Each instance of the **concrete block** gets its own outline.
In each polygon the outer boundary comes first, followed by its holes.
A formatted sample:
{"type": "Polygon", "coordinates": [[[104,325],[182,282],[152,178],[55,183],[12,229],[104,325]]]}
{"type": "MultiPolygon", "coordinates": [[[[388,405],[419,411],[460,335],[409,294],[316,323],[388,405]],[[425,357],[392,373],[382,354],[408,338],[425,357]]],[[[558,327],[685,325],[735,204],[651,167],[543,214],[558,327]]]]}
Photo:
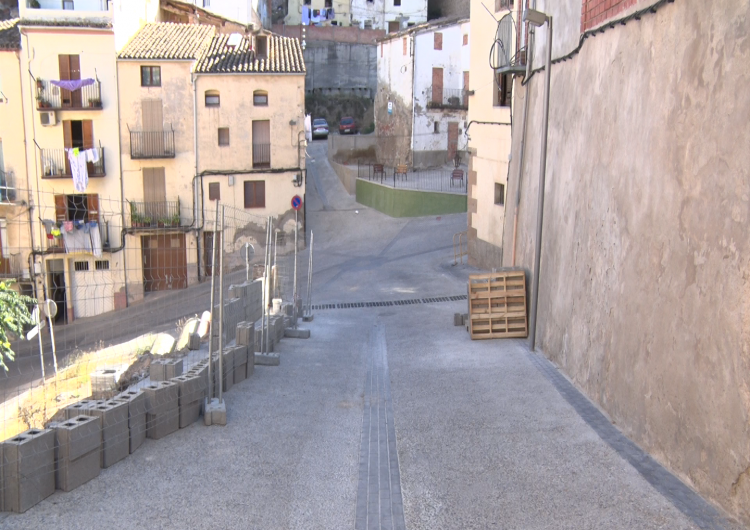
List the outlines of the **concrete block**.
{"type": "Polygon", "coordinates": [[[244,321],[239,323],[236,329],[236,333],[235,338],[237,345],[250,345],[254,344],[255,338],[255,327],[254,323],[244,321]]]}
{"type": "Polygon", "coordinates": [[[147,437],[153,439],[160,439],[178,430],[179,428],[179,388],[177,384],[171,381],[162,381],[157,383],[153,383],[144,388],[148,408],[147,419],[147,437]]]}
{"type": "Polygon", "coordinates": [[[152,360],[152,361],[149,367],[149,376],[152,382],[161,381],[165,381],[165,365],[163,360],[152,360]]]}
{"type": "Polygon", "coordinates": [[[117,383],[120,377],[124,373],[124,369],[101,369],[90,374],[90,378],[93,398],[98,400],[111,398],[118,393],[117,383]]]}
{"type": "Polygon", "coordinates": [[[169,380],[179,376],[183,374],[183,368],[184,364],[182,359],[172,359],[164,362],[164,380],[169,380]]]}
{"type": "Polygon", "coordinates": [[[87,410],[87,415],[99,418],[101,431],[100,464],[102,468],[108,468],[126,457],[130,454],[129,448],[128,403],[111,400],[106,403],[87,410]]]}
{"type": "Polygon", "coordinates": [[[205,404],[204,421],[205,425],[220,425],[225,426],[227,422],[225,401],[219,402],[218,398],[214,398],[205,404]]]}
{"type": "Polygon", "coordinates": [[[223,391],[228,392],[234,384],[234,353],[233,349],[225,349],[222,359],[221,375],[219,372],[218,356],[215,357],[212,367],[212,371],[214,384],[214,395],[218,397],[219,380],[220,374],[223,387],[223,391]]]}
{"type": "Polygon", "coordinates": [[[255,362],[255,354],[250,349],[248,352],[248,362],[246,366],[246,378],[248,378],[252,376],[254,372],[255,362]]]}
{"type": "Polygon", "coordinates": [[[187,374],[175,378],[171,380],[178,384],[179,392],[179,402],[180,406],[203,401],[206,392],[207,384],[205,377],[198,375],[187,374]]]}
{"type": "Polygon", "coordinates": [[[201,337],[196,333],[192,333],[189,337],[187,344],[188,350],[195,351],[200,349],[201,345],[201,337]]]}
{"type": "Polygon", "coordinates": [[[179,427],[180,429],[188,427],[197,421],[200,417],[202,406],[202,401],[197,401],[192,403],[183,405],[180,406],[179,417],[179,427]]]}
{"type": "Polygon", "coordinates": [[[295,338],[306,339],[310,338],[310,330],[308,329],[296,328],[298,329],[292,328],[286,328],[283,335],[287,338],[295,338]]]}
{"type": "Polygon", "coordinates": [[[454,313],[454,326],[462,326],[463,324],[463,318],[461,314],[462,313],[454,313]]]}
{"type": "Polygon", "coordinates": [[[254,355],[254,365],[274,366],[278,366],[280,363],[280,357],[278,353],[260,353],[256,352],[254,355]]]}
{"type": "Polygon", "coordinates": [[[100,471],[100,454],[101,436],[98,418],[87,416],[78,416],[55,425],[55,459],[56,463],[55,472],[56,488],[65,491],[71,491],[99,475],[100,471]]]}
{"type": "Polygon", "coordinates": [[[314,316],[312,313],[308,313],[308,314],[303,315],[303,321],[306,322],[311,322],[314,320],[314,316]]]}
{"type": "Polygon", "coordinates": [[[80,415],[85,414],[85,410],[91,406],[93,406],[98,402],[95,400],[82,400],[70,405],[65,408],[65,418],[70,419],[76,416],[80,415]]]}
{"type": "Polygon", "coordinates": [[[53,430],[47,429],[31,429],[3,442],[0,451],[2,456],[0,470],[3,498],[2,502],[3,510],[22,513],[51,495],[55,490],[55,435],[53,430]]]}
{"type": "Polygon", "coordinates": [[[128,390],[116,396],[113,400],[128,403],[129,452],[131,454],[140,447],[145,440],[146,436],[146,423],[147,405],[145,393],[141,390],[128,390]]]}

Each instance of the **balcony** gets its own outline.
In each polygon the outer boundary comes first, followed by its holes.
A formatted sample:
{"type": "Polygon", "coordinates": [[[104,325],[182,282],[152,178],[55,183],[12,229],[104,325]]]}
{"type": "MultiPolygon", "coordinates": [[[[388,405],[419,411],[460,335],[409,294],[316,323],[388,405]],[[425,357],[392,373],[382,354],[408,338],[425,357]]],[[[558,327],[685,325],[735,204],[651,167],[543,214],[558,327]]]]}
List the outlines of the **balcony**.
{"type": "Polygon", "coordinates": [[[22,277],[23,267],[23,262],[21,254],[18,253],[7,256],[8,257],[0,255],[0,278],[7,279],[11,278],[16,279],[22,277]]]}
{"type": "Polygon", "coordinates": [[[431,92],[430,99],[426,107],[433,109],[447,109],[468,110],[468,98],[469,94],[467,90],[461,89],[446,89],[439,86],[433,86],[431,92]]]}
{"type": "Polygon", "coordinates": [[[111,20],[112,16],[110,9],[111,5],[110,0],[20,0],[19,5],[19,15],[21,19],[27,20],[44,21],[77,20],[84,18],[99,20],[111,20]]]}
{"type": "Polygon", "coordinates": [[[67,90],[59,87],[46,80],[36,79],[37,95],[37,109],[41,111],[48,110],[102,110],[101,89],[101,82],[97,80],[92,84],[73,91],[67,90]]]}
{"type": "Polygon", "coordinates": [[[177,228],[191,225],[192,221],[189,209],[182,209],[179,199],[175,201],[151,202],[142,202],[128,201],[129,207],[129,218],[127,221],[127,227],[134,229],[144,229],[177,228]]]}
{"type": "Polygon", "coordinates": [[[130,145],[131,159],[148,159],[171,158],[175,158],[175,149],[174,130],[165,130],[163,131],[130,131],[130,145]]]}
{"type": "MultiPolygon", "coordinates": [[[[42,174],[42,178],[50,179],[59,178],[72,178],[72,174],[68,157],[65,149],[40,149],[40,155],[42,174]]],[[[99,159],[97,162],[87,162],[88,178],[97,178],[105,176],[105,155],[102,147],[94,148],[98,151],[99,159]]]]}
{"type": "Polygon", "coordinates": [[[253,143],[252,156],[253,168],[271,168],[271,143],[263,144],[259,144],[253,143]]]}
{"type": "Polygon", "coordinates": [[[16,199],[16,192],[13,172],[8,172],[0,170],[0,203],[13,203],[16,199]]]}

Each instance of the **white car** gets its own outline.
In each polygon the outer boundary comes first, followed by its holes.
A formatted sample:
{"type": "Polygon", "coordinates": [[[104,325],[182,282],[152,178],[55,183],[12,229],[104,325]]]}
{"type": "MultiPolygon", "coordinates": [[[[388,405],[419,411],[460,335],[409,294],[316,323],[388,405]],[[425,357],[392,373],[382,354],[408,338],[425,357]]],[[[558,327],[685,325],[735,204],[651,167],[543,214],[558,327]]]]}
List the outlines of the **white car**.
{"type": "Polygon", "coordinates": [[[328,124],[326,120],[322,118],[317,119],[313,120],[312,127],[312,139],[321,138],[327,138],[329,133],[329,129],[328,124]]]}

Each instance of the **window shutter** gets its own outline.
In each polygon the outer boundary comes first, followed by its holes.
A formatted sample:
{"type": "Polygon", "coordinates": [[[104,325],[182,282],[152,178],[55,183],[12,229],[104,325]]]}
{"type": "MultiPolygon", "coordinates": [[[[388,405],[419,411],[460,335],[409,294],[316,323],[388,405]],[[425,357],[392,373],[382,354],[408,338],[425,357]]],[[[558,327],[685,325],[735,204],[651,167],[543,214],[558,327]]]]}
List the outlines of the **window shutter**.
{"type": "Polygon", "coordinates": [[[253,207],[253,182],[247,180],[244,184],[244,207],[249,208],[253,207]]]}
{"type": "Polygon", "coordinates": [[[67,200],[65,195],[54,195],[55,211],[55,220],[58,222],[62,222],[67,220],[67,200]]]}
{"type": "Polygon", "coordinates": [[[443,102],[443,68],[432,68],[432,102],[440,104],[444,103],[443,102]]]}
{"type": "Polygon", "coordinates": [[[65,148],[72,148],[72,135],[71,120],[63,120],[62,125],[63,125],[64,145],[65,148]]]}
{"type": "Polygon", "coordinates": [[[81,80],[80,65],[80,59],[78,55],[68,55],[69,63],[69,75],[70,75],[69,79],[74,80],[81,80]]]}
{"type": "Polygon", "coordinates": [[[99,221],[99,203],[98,194],[87,194],[87,205],[88,217],[89,221],[99,221]]]}
{"type": "Polygon", "coordinates": [[[265,208],[265,181],[257,181],[255,184],[255,193],[256,207],[261,208],[265,208]]]}
{"type": "Polygon", "coordinates": [[[60,80],[70,80],[70,64],[68,55],[58,55],[59,70],[59,74],[60,80]]]}
{"type": "Polygon", "coordinates": [[[83,142],[83,149],[89,149],[94,147],[93,130],[93,120],[82,120],[83,142]]]}
{"type": "Polygon", "coordinates": [[[434,49],[437,50],[442,50],[443,40],[443,34],[438,32],[434,33],[434,49]]]}

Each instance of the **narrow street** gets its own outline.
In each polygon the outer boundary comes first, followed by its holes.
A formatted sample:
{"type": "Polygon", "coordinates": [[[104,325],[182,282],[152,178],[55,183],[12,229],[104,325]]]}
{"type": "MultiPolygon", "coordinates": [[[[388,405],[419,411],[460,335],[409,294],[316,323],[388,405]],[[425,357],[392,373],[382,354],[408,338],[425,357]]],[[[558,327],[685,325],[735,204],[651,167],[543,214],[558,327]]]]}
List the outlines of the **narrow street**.
{"type": "MultiPolygon", "coordinates": [[[[447,298],[466,295],[466,279],[473,270],[465,265],[453,266],[452,235],[466,229],[466,214],[397,220],[357,204],[344,189],[326,159],[326,143],[314,142],[308,149],[307,228],[314,236],[313,305],[443,298],[448,301],[315,311],[310,340],[284,339],[278,347],[282,359],[279,367],[257,366],[253,377],[226,393],[227,427],[205,427],[200,421],[159,441],[149,439],[137,452],[71,493],[58,492],[22,515],[0,514],[2,528],[131,528],[386,529],[661,529],[734,528],[720,513],[628,440],[542,356],[530,352],[524,340],[470,341],[465,328],[453,326],[453,313],[466,311],[466,301],[447,298]]],[[[173,307],[166,297],[152,308],[145,304],[136,318],[173,317],[206,304],[207,288],[196,289],[195,307],[173,307]]],[[[93,335],[112,320],[102,320],[80,334],[93,335]]]]}

